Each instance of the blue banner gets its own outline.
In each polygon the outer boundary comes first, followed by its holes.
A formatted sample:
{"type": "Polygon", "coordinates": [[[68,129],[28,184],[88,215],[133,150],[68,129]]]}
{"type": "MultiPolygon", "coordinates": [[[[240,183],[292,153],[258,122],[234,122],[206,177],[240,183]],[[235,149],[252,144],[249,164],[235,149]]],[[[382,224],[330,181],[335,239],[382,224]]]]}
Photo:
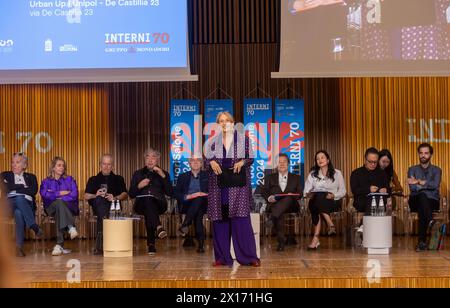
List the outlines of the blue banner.
{"type": "MultiPolygon", "coordinates": [[[[170,105],[170,125],[171,129],[170,138],[171,151],[170,160],[170,174],[174,184],[175,185],[180,174],[190,171],[190,167],[188,161],[189,157],[193,156],[195,143],[196,130],[200,130],[200,127],[196,127],[195,120],[195,116],[199,115],[199,100],[171,100],[170,105]]],[[[202,126],[201,123],[197,123],[197,126],[202,126]]]]}
{"type": "Polygon", "coordinates": [[[252,187],[255,188],[264,184],[264,172],[271,157],[271,152],[272,143],[270,142],[273,106],[272,99],[270,98],[264,98],[260,99],[244,99],[244,124],[252,146],[255,160],[250,170],[252,187]]]}
{"type": "Polygon", "coordinates": [[[279,125],[279,154],[284,153],[288,155],[290,159],[290,164],[289,171],[293,173],[301,175],[301,176],[304,181],[304,103],[304,99],[277,99],[275,102],[275,120],[279,125]]]}

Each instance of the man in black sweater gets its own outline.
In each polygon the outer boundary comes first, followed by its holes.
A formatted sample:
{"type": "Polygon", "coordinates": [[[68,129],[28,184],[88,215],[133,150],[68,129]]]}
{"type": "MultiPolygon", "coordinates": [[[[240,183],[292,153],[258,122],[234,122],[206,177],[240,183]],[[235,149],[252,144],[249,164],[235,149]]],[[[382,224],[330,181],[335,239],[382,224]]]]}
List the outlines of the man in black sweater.
{"type": "MultiPolygon", "coordinates": [[[[350,180],[351,190],[354,197],[354,206],[358,212],[366,213],[364,215],[370,215],[371,198],[367,194],[374,193],[390,193],[390,187],[387,173],[380,169],[378,165],[378,159],[379,157],[378,150],[374,148],[368,148],[365,153],[365,159],[364,166],[357,169],[352,172],[350,180]]],[[[363,230],[361,225],[358,230],[361,233],[363,230]]]]}
{"type": "Polygon", "coordinates": [[[145,167],[136,171],[133,175],[129,191],[129,196],[136,199],[134,205],[135,212],[145,217],[145,221],[147,233],[148,255],[155,255],[156,251],[155,242],[155,231],[160,239],[166,238],[167,233],[162,227],[160,221],[159,216],[167,211],[167,204],[165,196],[172,196],[173,190],[169,174],[158,166],[160,158],[160,152],[149,148],[145,155],[145,167]]]}
{"type": "Polygon", "coordinates": [[[28,165],[28,158],[22,153],[14,153],[11,164],[11,171],[1,173],[0,178],[3,184],[10,206],[11,212],[16,222],[16,255],[19,257],[25,257],[25,254],[23,250],[23,245],[25,237],[25,227],[32,229],[35,233],[38,239],[43,235],[42,231],[36,223],[35,216],[36,204],[35,199],[38,189],[38,184],[36,176],[33,174],[24,172],[28,165]]]}
{"type": "Polygon", "coordinates": [[[97,175],[90,178],[87,183],[85,191],[85,200],[87,200],[92,208],[94,213],[97,217],[97,231],[94,255],[99,255],[103,254],[103,219],[109,218],[110,211],[112,202],[117,202],[124,201],[128,198],[126,185],[123,177],[113,172],[114,160],[111,154],[102,155],[100,162],[101,171],[97,175]]]}

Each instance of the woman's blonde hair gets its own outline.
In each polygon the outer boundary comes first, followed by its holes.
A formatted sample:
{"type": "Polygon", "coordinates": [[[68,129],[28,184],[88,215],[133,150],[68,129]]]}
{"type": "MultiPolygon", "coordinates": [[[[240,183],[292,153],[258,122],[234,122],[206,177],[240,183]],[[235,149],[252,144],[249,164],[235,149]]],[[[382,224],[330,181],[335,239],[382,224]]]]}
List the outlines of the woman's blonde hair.
{"type": "Polygon", "coordinates": [[[221,112],[217,115],[216,122],[218,125],[219,123],[220,117],[224,115],[233,123],[235,123],[234,118],[228,111],[223,111],[225,112],[221,112]]]}
{"type": "Polygon", "coordinates": [[[64,179],[66,176],[66,172],[67,168],[66,161],[61,157],[57,156],[52,159],[49,169],[48,174],[49,179],[50,178],[54,178],[54,174],[53,170],[58,162],[61,161],[63,162],[64,166],[64,172],[62,176],[64,179]]]}

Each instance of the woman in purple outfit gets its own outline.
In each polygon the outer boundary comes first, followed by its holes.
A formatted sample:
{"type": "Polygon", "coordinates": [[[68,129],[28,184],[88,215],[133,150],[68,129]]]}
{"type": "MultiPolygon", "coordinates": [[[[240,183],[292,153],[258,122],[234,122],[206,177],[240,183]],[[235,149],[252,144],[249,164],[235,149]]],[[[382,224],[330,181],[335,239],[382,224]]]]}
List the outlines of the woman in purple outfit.
{"type": "Polygon", "coordinates": [[[57,243],[52,252],[52,256],[58,256],[70,253],[70,250],[64,249],[64,232],[67,230],[72,240],[79,236],[74,224],[75,221],[74,216],[79,215],[78,198],[78,190],[77,185],[73,177],[66,175],[66,163],[62,157],[55,157],[52,161],[49,171],[48,177],[42,181],[40,192],[47,215],[54,217],[55,221],[57,239],[57,243]]]}
{"type": "Polygon", "coordinates": [[[208,169],[209,177],[208,215],[213,222],[213,234],[215,259],[214,266],[224,265],[231,266],[233,262],[230,251],[230,236],[232,239],[237,261],[243,265],[260,266],[260,261],[257,256],[255,240],[250,217],[250,209],[252,202],[252,198],[250,182],[250,167],[253,162],[249,138],[245,136],[244,132],[240,133],[234,128],[234,118],[227,112],[221,112],[217,117],[217,122],[223,130],[205,144],[206,164],[208,169]],[[220,188],[218,184],[218,178],[225,168],[232,169],[235,173],[239,173],[245,167],[246,181],[245,186],[241,187],[220,188]]]}

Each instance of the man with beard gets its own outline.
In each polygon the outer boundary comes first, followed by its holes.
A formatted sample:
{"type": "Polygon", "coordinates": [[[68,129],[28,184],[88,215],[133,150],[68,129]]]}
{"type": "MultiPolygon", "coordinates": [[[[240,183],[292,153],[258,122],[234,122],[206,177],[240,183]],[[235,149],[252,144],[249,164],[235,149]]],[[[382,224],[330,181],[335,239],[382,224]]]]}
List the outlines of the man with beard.
{"type": "Polygon", "coordinates": [[[409,205],[412,212],[417,212],[419,220],[419,241],[416,247],[416,251],[423,251],[427,249],[426,238],[428,228],[434,224],[432,212],[439,210],[440,202],[439,204],[440,195],[439,190],[441,182],[441,178],[442,172],[440,168],[431,164],[431,160],[434,151],[432,145],[425,143],[418,146],[418,153],[420,161],[420,164],[409,168],[408,173],[408,183],[410,188],[411,194],[409,198],[409,205]]]}

